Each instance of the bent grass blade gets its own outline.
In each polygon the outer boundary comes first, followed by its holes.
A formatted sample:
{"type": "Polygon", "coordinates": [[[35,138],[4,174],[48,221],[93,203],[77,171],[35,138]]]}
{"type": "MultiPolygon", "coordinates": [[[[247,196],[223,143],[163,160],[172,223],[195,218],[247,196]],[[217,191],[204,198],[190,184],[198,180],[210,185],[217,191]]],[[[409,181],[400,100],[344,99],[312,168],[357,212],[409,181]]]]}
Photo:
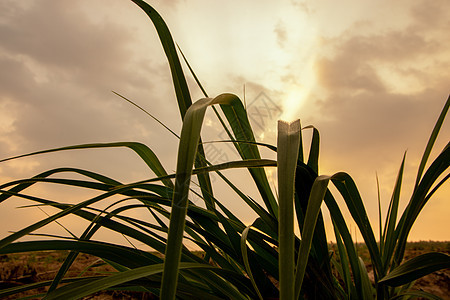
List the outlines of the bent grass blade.
{"type": "Polygon", "coordinates": [[[204,117],[207,107],[215,104],[228,105],[232,106],[241,102],[237,96],[230,94],[222,94],[212,99],[208,98],[200,99],[191,106],[186,113],[181,131],[177,162],[174,193],[173,197],[168,236],[165,255],[165,259],[163,276],[161,288],[161,299],[175,299],[178,274],[178,268],[180,261],[184,229],[187,210],[188,198],[191,177],[198,144],[200,140],[200,133],[202,126],[204,117]]]}

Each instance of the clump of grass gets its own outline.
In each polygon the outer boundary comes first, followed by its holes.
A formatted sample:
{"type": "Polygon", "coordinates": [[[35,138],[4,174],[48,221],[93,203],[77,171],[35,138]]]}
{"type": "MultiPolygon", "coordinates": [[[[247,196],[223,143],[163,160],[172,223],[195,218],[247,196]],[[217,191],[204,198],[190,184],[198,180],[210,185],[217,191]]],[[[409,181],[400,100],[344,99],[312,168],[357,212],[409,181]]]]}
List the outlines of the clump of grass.
{"type": "MultiPolygon", "coordinates": [[[[133,0],[149,17],[157,31],[169,64],[183,125],[180,136],[176,173],[169,174],[149,146],[133,142],[79,145],[41,151],[16,157],[79,149],[124,147],[134,151],[154,173],[153,178],[128,184],[89,170],[63,167],[46,171],[33,177],[0,184],[0,202],[17,197],[57,208],[59,212],[20,230],[0,240],[0,254],[52,250],[70,250],[54,280],[21,286],[0,291],[0,296],[12,295],[39,287],[47,287],[44,299],[79,298],[103,290],[128,290],[151,293],[163,299],[363,299],[386,299],[406,295],[433,296],[408,290],[414,280],[433,271],[450,266],[450,256],[440,253],[427,253],[403,263],[407,237],[421,210],[434,193],[449,178],[450,149],[448,144],[426,169],[430,154],[450,104],[450,97],[446,102],[432,133],[420,164],[412,197],[397,223],[399,199],[405,158],[401,165],[384,225],[380,227],[381,241],[377,243],[360,194],[351,176],[343,172],[330,175],[318,175],[318,163],[320,139],[318,130],[311,126],[302,128],[299,119],[291,124],[279,123],[278,144],[274,146],[256,142],[245,108],[237,96],[225,93],[213,98],[208,97],[192,102],[177,50],[167,27],[160,15],[144,1],[133,0]],[[205,156],[200,135],[206,109],[213,109],[241,159],[220,164],[211,164],[205,156]],[[53,201],[27,194],[27,189],[34,184],[58,184],[96,190],[100,194],[73,204],[53,201]],[[45,240],[18,241],[23,237],[67,215],[73,215],[91,222],[80,236],[63,236],[45,240]],[[333,195],[327,187],[334,184],[363,236],[374,272],[374,285],[369,279],[365,264],[358,255],[346,221],[333,195]],[[235,192],[233,197],[252,210],[258,217],[248,226],[222,203],[221,196],[214,194],[210,177],[212,171],[235,192]],[[114,268],[117,272],[87,277],[68,277],[66,273],[80,252],[96,256],[114,268]],[[249,197],[221,172],[234,168],[246,168],[262,198],[262,204],[249,197]],[[157,251],[159,255],[131,246],[121,246],[92,238],[101,227],[121,234],[157,251]],[[320,208],[323,201],[326,205],[333,222],[339,258],[330,257],[322,214],[320,208]],[[277,167],[279,196],[274,195],[263,167],[277,167]],[[197,177],[204,206],[198,205],[190,200],[191,179],[197,177]],[[307,159],[304,155],[302,130],[313,130],[307,159]],[[116,196],[122,198],[102,211],[93,205],[116,196]],[[262,159],[259,150],[261,146],[277,153],[277,160],[262,159]],[[149,214],[141,219],[130,217],[126,212],[144,207],[149,214]],[[206,254],[202,258],[185,246],[184,240],[190,240],[206,254]],[[68,173],[80,174],[83,179],[53,178],[55,174],[62,175],[68,173]],[[300,236],[294,234],[294,218],[300,226],[300,236]]],[[[200,88],[204,91],[198,79],[189,67],[200,88]]]]}

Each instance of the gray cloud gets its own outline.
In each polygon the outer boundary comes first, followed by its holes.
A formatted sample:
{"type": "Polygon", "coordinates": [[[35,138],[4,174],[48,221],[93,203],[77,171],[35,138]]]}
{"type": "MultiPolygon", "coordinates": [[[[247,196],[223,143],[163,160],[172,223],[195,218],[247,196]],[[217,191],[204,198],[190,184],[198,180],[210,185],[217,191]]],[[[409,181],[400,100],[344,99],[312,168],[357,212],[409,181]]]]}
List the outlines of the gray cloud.
{"type": "Polygon", "coordinates": [[[377,91],[384,90],[385,88],[381,80],[372,67],[366,61],[356,60],[353,54],[348,52],[344,52],[333,59],[323,58],[318,60],[316,64],[316,72],[321,85],[326,89],[335,91],[347,89],[367,91],[377,91]]]}
{"type": "Polygon", "coordinates": [[[303,1],[291,0],[291,4],[295,7],[299,9],[307,14],[310,14],[311,10],[311,9],[308,4],[307,1],[303,1]]]}
{"type": "MultiPolygon", "coordinates": [[[[324,45],[332,50],[333,55],[323,56],[316,61],[317,78],[319,85],[327,91],[327,95],[320,98],[319,105],[321,114],[329,117],[330,122],[341,122],[345,119],[351,118],[364,123],[375,118],[379,120],[381,128],[385,126],[390,127],[394,124],[406,129],[407,125],[400,126],[413,121],[417,114],[427,114],[430,118],[428,111],[436,111],[430,107],[440,107],[439,103],[444,101],[448,92],[448,81],[450,57],[446,55],[449,43],[441,30],[441,35],[435,36],[429,33],[438,32],[438,28],[430,27],[421,31],[414,31],[410,29],[422,23],[424,17],[431,18],[424,7],[421,16],[417,17],[417,7],[423,7],[422,2],[412,8],[414,18],[410,20],[410,24],[405,29],[398,29],[394,28],[381,34],[363,34],[357,31],[348,30],[339,37],[327,40],[324,45]],[[396,85],[404,85],[409,80],[420,86],[419,88],[410,83],[413,89],[403,88],[395,89],[396,85]]],[[[437,9],[432,5],[428,9],[433,11],[437,9]]]]}
{"type": "Polygon", "coordinates": [[[410,12],[415,21],[410,27],[415,30],[420,30],[448,32],[448,28],[450,27],[450,21],[448,18],[448,2],[444,0],[438,0],[430,2],[430,1],[423,0],[418,2],[411,8],[410,12]]]}
{"type": "Polygon", "coordinates": [[[284,49],[287,38],[287,31],[285,25],[282,20],[279,20],[275,28],[274,29],[275,34],[276,34],[278,44],[282,49],[283,47],[284,49]]]}
{"type": "MultiPolygon", "coordinates": [[[[77,144],[100,142],[133,141],[143,142],[150,146],[170,172],[174,169],[177,141],[159,125],[133,106],[111,93],[114,90],[133,100],[150,111],[175,130],[179,129],[180,119],[173,116],[177,109],[166,61],[160,60],[162,49],[157,39],[153,42],[141,41],[133,26],[128,26],[127,19],[122,14],[125,7],[116,7],[111,12],[101,11],[107,16],[99,16],[100,20],[89,15],[91,7],[80,1],[43,1],[0,1],[0,159],[40,150],[77,144]],[[164,143],[159,142],[164,137],[164,143]]],[[[152,175],[148,168],[131,150],[104,149],[53,153],[0,163],[0,176],[2,183],[19,178],[28,178],[48,169],[66,166],[82,168],[98,172],[125,182],[142,179],[152,175]]],[[[0,236],[6,235],[8,230],[14,230],[46,216],[35,209],[16,211],[14,207],[31,204],[17,199],[9,199],[0,209],[1,229],[0,236]]],[[[57,188],[47,185],[38,185],[32,193],[51,199],[69,202],[82,200],[90,196],[86,192],[70,189],[57,188]]],[[[140,10],[131,3],[125,3],[138,14],[140,10]]],[[[76,230],[82,224],[71,222],[70,227],[76,230]]],[[[142,19],[151,31],[148,19],[144,16],[142,19]]],[[[99,5],[99,0],[92,5],[99,5]]]]}
{"type": "MultiPolygon", "coordinates": [[[[139,141],[151,144],[162,154],[163,159],[173,161],[165,147],[177,146],[169,142],[155,146],[160,137],[168,133],[143,113],[113,94],[112,89],[141,104],[174,129],[180,124],[172,114],[177,107],[170,82],[170,75],[165,61],[154,63],[150,52],[145,56],[135,56],[139,42],[129,27],[112,22],[107,19],[99,23],[92,21],[81,8],[80,2],[68,1],[47,1],[33,2],[29,5],[22,5],[16,1],[11,1],[5,10],[0,10],[0,86],[0,103],[4,109],[1,113],[12,120],[9,127],[0,128],[1,158],[49,148],[82,143],[124,141],[139,141]]],[[[65,163],[75,165],[96,165],[89,158],[83,163],[72,154],[65,157],[65,163]]],[[[124,167],[129,171],[140,168],[130,164],[124,167]]],[[[29,176],[33,174],[19,174],[17,169],[16,176],[29,176]]],[[[159,56],[162,51],[160,46],[155,50],[159,56]]],[[[44,163],[41,168],[46,168],[44,163]]]]}
{"type": "MultiPolygon", "coordinates": [[[[335,37],[323,38],[322,50],[315,63],[315,68],[318,86],[311,92],[310,100],[304,109],[311,112],[307,115],[308,122],[316,125],[321,133],[322,149],[321,159],[324,172],[347,171],[355,178],[369,211],[369,216],[376,221],[376,191],[375,172],[380,176],[383,201],[388,201],[403,153],[407,151],[405,182],[403,188],[404,197],[408,195],[421,156],[435,122],[449,93],[450,64],[448,32],[450,13],[444,0],[431,3],[424,1],[415,1],[403,7],[408,18],[406,23],[396,23],[381,17],[364,20],[364,27],[359,20],[335,37]]],[[[447,121],[442,128],[434,155],[439,152],[448,141],[450,136],[450,128],[447,121]]],[[[438,198],[427,206],[433,211],[443,210],[438,198]]]]}

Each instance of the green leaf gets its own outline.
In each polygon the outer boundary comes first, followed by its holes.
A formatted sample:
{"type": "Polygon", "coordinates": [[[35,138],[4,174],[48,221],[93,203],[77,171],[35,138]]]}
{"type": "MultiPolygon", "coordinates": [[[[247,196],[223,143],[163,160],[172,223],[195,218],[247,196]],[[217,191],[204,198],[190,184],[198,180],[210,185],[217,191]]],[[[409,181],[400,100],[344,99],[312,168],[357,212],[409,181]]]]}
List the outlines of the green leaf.
{"type": "Polygon", "coordinates": [[[206,109],[209,105],[219,104],[232,107],[241,101],[233,94],[222,94],[212,99],[208,98],[200,99],[191,106],[186,113],[183,123],[178,151],[176,175],[175,180],[175,186],[172,204],[168,236],[165,255],[165,263],[161,291],[161,299],[174,299],[175,295],[178,275],[178,265],[180,260],[187,207],[189,190],[191,177],[202,125],[206,109]]]}
{"type": "Polygon", "coordinates": [[[312,127],[311,125],[304,128],[305,129],[309,128],[313,129],[313,133],[310,148],[308,160],[307,164],[314,172],[318,174],[319,173],[319,169],[318,165],[319,159],[320,139],[319,131],[313,126],[312,127]]]}
{"type": "Polygon", "coordinates": [[[247,247],[247,239],[248,233],[251,227],[251,225],[250,225],[243,230],[241,238],[241,247],[242,257],[243,259],[246,272],[251,281],[254,288],[258,296],[258,298],[262,300],[263,298],[254,279],[248,258],[247,247]]]}
{"type": "Polygon", "coordinates": [[[363,295],[363,289],[361,279],[361,274],[359,266],[359,261],[349,229],[342,214],[342,213],[331,192],[327,191],[324,199],[333,221],[341,236],[348,256],[348,260],[350,264],[353,274],[357,295],[356,299],[362,299],[363,295]]]}
{"type": "Polygon", "coordinates": [[[446,268],[450,268],[450,256],[443,253],[433,252],[420,255],[409,260],[399,266],[393,270],[379,281],[380,284],[385,284],[391,286],[400,286],[422,277],[436,271],[446,268]]]}
{"type": "MultiPolygon", "coordinates": [[[[174,85],[177,101],[182,119],[184,119],[188,109],[192,104],[190,93],[188,87],[173,39],[167,26],[163,19],[155,9],[144,1],[140,0],[131,0],[145,12],[152,22],[157,32],[165,53],[168,60],[172,76],[172,81],[174,85]]],[[[213,207],[213,201],[212,196],[213,194],[211,182],[208,174],[199,174],[198,178],[207,207],[213,207]]],[[[202,145],[197,144],[198,150],[197,156],[195,162],[195,166],[198,167],[206,166],[206,162],[202,145]]]]}
{"type": "MultiPolygon", "coordinates": [[[[243,160],[254,159],[260,159],[260,154],[258,148],[255,144],[255,138],[248,118],[247,113],[238,97],[232,100],[232,105],[221,105],[222,110],[232,129],[236,141],[234,144],[239,154],[243,160]]],[[[271,189],[266,175],[264,169],[250,169],[249,171],[266,206],[271,215],[274,217],[278,217],[278,207],[274,196],[271,189]]]]}
{"type": "Polygon", "coordinates": [[[345,283],[346,291],[348,296],[352,299],[352,296],[356,297],[355,291],[356,293],[355,287],[352,282],[350,273],[349,262],[348,258],[346,254],[346,249],[342,241],[341,235],[335,221],[333,220],[332,220],[334,232],[335,234],[340,261],[340,265],[341,269],[342,270],[341,275],[345,283]]]}
{"type": "Polygon", "coordinates": [[[380,186],[379,181],[378,174],[376,174],[377,191],[378,211],[379,231],[380,247],[379,245],[380,252],[383,256],[384,250],[384,242],[385,236],[383,228],[382,211],[381,205],[381,201],[380,186]]]}
{"type": "MultiPolygon", "coordinates": [[[[50,285],[52,281],[42,281],[34,283],[21,285],[10,288],[0,290],[0,299],[3,299],[5,297],[21,293],[32,290],[37,290],[35,289],[43,288],[50,285]]],[[[62,282],[63,283],[80,282],[85,283],[83,282],[88,282],[93,279],[97,279],[101,276],[90,277],[86,276],[87,277],[79,278],[73,278],[63,279],[62,282]]],[[[34,299],[38,298],[41,299],[41,296],[45,296],[45,294],[41,294],[37,295],[36,294],[32,296],[30,296],[34,299]]],[[[13,298],[16,299],[30,299],[28,298],[13,298]]],[[[14,299],[10,297],[9,299],[14,299]]]]}
{"type": "MultiPolygon", "coordinates": [[[[84,144],[62,147],[45,150],[17,156],[5,159],[0,160],[2,162],[14,159],[35,155],[70,150],[110,148],[126,147],[132,150],[138,154],[143,160],[158,177],[163,177],[168,175],[158,158],[155,154],[149,147],[144,144],[136,142],[116,142],[114,143],[102,143],[84,144]]],[[[163,180],[165,185],[169,187],[173,187],[173,184],[170,180],[167,179],[163,180]]]]}
{"type": "MultiPolygon", "coordinates": [[[[87,296],[98,291],[101,291],[120,284],[155,274],[161,273],[163,269],[163,264],[156,264],[154,265],[144,266],[109,276],[108,277],[90,281],[81,285],[77,283],[69,284],[55,290],[44,297],[45,300],[60,299],[78,299],[82,297],[87,296]]],[[[194,263],[184,263],[180,263],[179,269],[183,269],[204,268],[213,269],[216,268],[209,265],[194,263]]]]}
{"type": "Polygon", "coordinates": [[[374,299],[372,285],[368,276],[368,273],[366,268],[364,262],[361,257],[358,257],[360,271],[362,284],[363,288],[363,299],[367,300],[370,299],[374,299]]]}
{"type": "Polygon", "coordinates": [[[401,292],[401,293],[390,298],[390,300],[401,300],[406,298],[404,297],[414,297],[413,299],[417,298],[420,299],[424,298],[425,299],[438,300],[442,300],[442,298],[434,295],[430,293],[422,291],[408,291],[404,292],[401,292]]]}
{"type": "Polygon", "coordinates": [[[445,119],[445,117],[450,107],[450,94],[438,118],[431,134],[425,150],[420,163],[416,180],[415,187],[416,188],[417,188],[421,179],[426,163],[431,152],[434,144],[436,140],[442,125],[445,119]]]}
{"type": "Polygon", "coordinates": [[[384,241],[383,262],[383,269],[381,275],[385,275],[389,264],[391,260],[397,240],[397,236],[395,234],[395,230],[397,219],[398,208],[400,200],[400,196],[403,174],[405,162],[406,154],[403,157],[399,171],[397,177],[390,203],[387,215],[386,224],[385,230],[383,235],[385,240],[384,241]]]}
{"type": "Polygon", "coordinates": [[[356,185],[351,176],[343,172],[339,172],[333,176],[332,181],[341,194],[351,214],[361,233],[368,248],[376,274],[382,273],[382,266],[381,258],[376,240],[362,200],[356,185]]]}
{"type": "Polygon", "coordinates": [[[305,216],[302,234],[302,240],[298,254],[294,285],[295,284],[295,299],[299,298],[305,273],[314,232],[318,215],[319,215],[321,205],[327,190],[328,183],[331,177],[322,175],[316,178],[312,187],[305,216]]]}
{"type": "Polygon", "coordinates": [[[278,177],[279,207],[278,213],[279,215],[279,268],[280,300],[294,300],[294,287],[292,283],[294,281],[295,247],[294,220],[294,191],[295,173],[297,164],[300,141],[300,133],[301,129],[299,120],[289,123],[282,121],[278,121],[277,159],[278,163],[277,173],[278,177]]]}
{"type": "Polygon", "coordinates": [[[415,190],[397,226],[396,233],[398,236],[398,241],[394,258],[394,262],[396,266],[402,261],[409,233],[413,225],[421,211],[429,199],[430,189],[432,193],[436,190],[432,189],[438,179],[450,166],[450,142],[433,162],[423,176],[419,184],[415,190]]]}
{"type": "Polygon", "coordinates": [[[175,45],[169,29],[160,14],[152,7],[144,1],[140,0],[131,0],[143,10],[152,21],[160,40],[169,63],[176,95],[178,102],[180,112],[183,120],[188,108],[192,105],[192,101],[190,95],[187,83],[179,60],[175,45]]]}
{"type": "Polygon", "coordinates": [[[60,250],[72,250],[93,255],[103,259],[113,261],[129,268],[133,268],[162,262],[162,260],[154,255],[148,252],[126,247],[103,242],[93,241],[52,240],[47,240],[45,241],[32,241],[12,243],[0,249],[0,254],[4,254],[19,253],[35,251],[60,250]]]}

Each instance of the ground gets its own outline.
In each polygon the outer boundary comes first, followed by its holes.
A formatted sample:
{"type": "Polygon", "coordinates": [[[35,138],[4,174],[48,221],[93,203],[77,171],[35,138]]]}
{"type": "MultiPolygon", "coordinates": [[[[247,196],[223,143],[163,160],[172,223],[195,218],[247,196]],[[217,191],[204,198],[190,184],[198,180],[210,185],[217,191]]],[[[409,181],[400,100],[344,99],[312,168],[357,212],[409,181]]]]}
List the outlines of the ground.
{"type": "MultiPolygon", "coordinates": [[[[51,252],[43,252],[22,254],[6,255],[0,256],[0,290],[19,285],[52,279],[55,275],[59,267],[63,262],[67,252],[59,251],[53,251],[51,252]]],[[[445,269],[433,273],[416,281],[414,289],[430,292],[444,299],[450,299],[450,269],[445,269]]],[[[112,272],[115,270],[97,258],[86,254],[80,254],[69,271],[69,276],[89,276],[103,274],[106,272],[112,272]]],[[[405,259],[409,259],[421,254],[433,251],[437,251],[450,254],[450,242],[433,242],[421,242],[409,243],[405,255],[405,259]]],[[[153,295],[136,292],[101,292],[83,299],[156,299],[153,295]]],[[[367,250],[362,246],[358,245],[358,253],[367,263],[368,271],[371,267],[368,258],[367,250]]],[[[17,299],[17,294],[16,296],[4,299],[17,299]]],[[[42,288],[39,292],[43,292],[46,290],[42,288]]],[[[20,296],[26,296],[25,293],[20,296]]]]}

